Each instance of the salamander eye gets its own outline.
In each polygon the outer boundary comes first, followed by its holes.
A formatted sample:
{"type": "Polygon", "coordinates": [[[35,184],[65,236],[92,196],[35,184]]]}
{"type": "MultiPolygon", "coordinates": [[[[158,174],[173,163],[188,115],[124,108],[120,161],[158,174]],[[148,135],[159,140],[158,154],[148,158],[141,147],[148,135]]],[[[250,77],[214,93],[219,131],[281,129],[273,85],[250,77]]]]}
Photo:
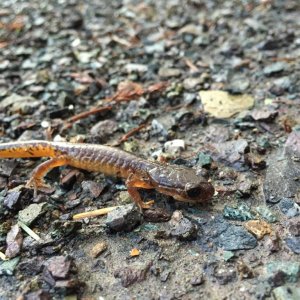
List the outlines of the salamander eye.
{"type": "Polygon", "coordinates": [[[192,198],[196,198],[200,196],[202,191],[201,187],[197,186],[199,187],[194,187],[186,190],[186,192],[188,196],[188,197],[192,198]]]}

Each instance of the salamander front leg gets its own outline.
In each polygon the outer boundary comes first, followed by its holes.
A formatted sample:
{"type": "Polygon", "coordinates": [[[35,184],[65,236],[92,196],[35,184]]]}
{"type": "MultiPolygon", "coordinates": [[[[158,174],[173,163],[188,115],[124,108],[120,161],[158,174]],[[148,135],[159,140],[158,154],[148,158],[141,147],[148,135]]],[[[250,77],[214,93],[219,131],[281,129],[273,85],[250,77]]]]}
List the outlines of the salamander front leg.
{"type": "Polygon", "coordinates": [[[129,194],[137,205],[142,209],[149,209],[154,203],[154,201],[152,200],[147,202],[143,202],[143,201],[138,190],[138,188],[142,188],[149,189],[154,188],[145,181],[143,181],[135,177],[134,174],[131,174],[126,181],[127,190],[129,194]]]}
{"type": "Polygon", "coordinates": [[[38,196],[37,195],[37,190],[45,191],[49,191],[50,187],[50,186],[45,183],[43,179],[46,174],[52,169],[56,167],[61,166],[68,164],[68,161],[66,157],[62,156],[60,157],[54,158],[44,162],[36,167],[32,172],[30,180],[27,182],[26,187],[29,188],[33,188],[34,190],[34,197],[38,196]]]}

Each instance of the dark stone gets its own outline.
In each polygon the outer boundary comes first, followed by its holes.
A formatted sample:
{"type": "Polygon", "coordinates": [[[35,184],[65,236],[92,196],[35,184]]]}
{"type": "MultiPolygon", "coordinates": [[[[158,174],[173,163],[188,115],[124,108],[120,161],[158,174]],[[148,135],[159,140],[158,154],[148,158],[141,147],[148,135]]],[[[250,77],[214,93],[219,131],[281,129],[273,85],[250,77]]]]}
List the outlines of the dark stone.
{"type": "Polygon", "coordinates": [[[11,176],[15,169],[18,163],[14,160],[1,160],[0,169],[0,175],[8,177],[11,176]]]}
{"type": "Polygon", "coordinates": [[[83,181],[81,184],[84,191],[88,192],[93,198],[98,198],[103,191],[105,187],[105,185],[101,183],[93,181],[83,181]]]}
{"type": "Polygon", "coordinates": [[[291,235],[296,236],[300,236],[300,220],[291,220],[289,224],[289,231],[291,235]]]}
{"type": "Polygon", "coordinates": [[[285,241],[287,245],[290,249],[291,250],[295,253],[298,254],[300,254],[300,237],[294,237],[290,238],[287,238],[285,241]]]}
{"type": "Polygon", "coordinates": [[[51,298],[50,294],[45,291],[41,290],[37,290],[37,291],[32,292],[25,295],[24,300],[50,300],[51,298]]]}
{"type": "Polygon", "coordinates": [[[231,282],[235,279],[236,279],[236,272],[234,268],[231,268],[227,266],[223,266],[217,266],[214,270],[213,275],[217,280],[219,284],[224,285],[225,285],[231,282]]]}
{"type": "Polygon", "coordinates": [[[290,218],[300,215],[300,206],[291,199],[287,198],[284,198],[279,202],[278,206],[283,214],[290,218]]]}
{"type": "Polygon", "coordinates": [[[158,222],[166,222],[170,220],[171,216],[171,215],[167,210],[160,208],[156,208],[154,209],[148,209],[143,212],[143,214],[145,221],[157,223],[158,222]]]}
{"type": "Polygon", "coordinates": [[[200,273],[202,274],[197,275],[193,277],[192,278],[190,281],[191,285],[194,286],[198,286],[204,283],[205,279],[204,278],[204,274],[200,273]]]}
{"type": "Polygon", "coordinates": [[[298,279],[300,275],[300,263],[296,261],[290,261],[277,261],[269,262],[266,266],[267,275],[272,278],[278,273],[284,273],[284,281],[287,282],[297,282],[298,279]]]}
{"type": "Polygon", "coordinates": [[[170,227],[170,234],[172,237],[176,237],[178,240],[187,241],[196,239],[198,229],[196,225],[192,223],[189,219],[185,218],[180,211],[175,211],[172,216],[172,218],[169,223],[170,227]]]}
{"type": "Polygon", "coordinates": [[[286,276],[284,272],[280,270],[271,275],[268,279],[268,281],[273,287],[277,287],[285,284],[285,278],[286,276]]]}
{"type": "Polygon", "coordinates": [[[17,205],[21,195],[21,191],[13,191],[11,192],[10,192],[5,196],[3,204],[8,208],[11,209],[15,208],[16,204],[17,205]]]}
{"type": "Polygon", "coordinates": [[[282,198],[293,198],[299,189],[300,185],[299,181],[293,180],[300,177],[300,163],[293,160],[289,154],[285,153],[285,155],[279,150],[269,156],[267,163],[268,166],[265,179],[263,188],[264,192],[265,200],[271,203],[275,203],[279,202],[282,198]]]}
{"type": "Polygon", "coordinates": [[[254,236],[247,231],[247,230],[240,226],[232,225],[230,224],[226,230],[220,234],[217,240],[217,245],[225,250],[242,250],[255,248],[257,245],[257,241],[254,236]]]}
{"type": "Polygon", "coordinates": [[[18,266],[18,270],[27,276],[34,276],[38,274],[42,271],[42,267],[45,259],[40,256],[36,256],[38,257],[31,258],[27,260],[23,261],[20,262],[18,266]]]}
{"type": "Polygon", "coordinates": [[[142,215],[138,207],[133,204],[129,204],[121,207],[119,207],[112,211],[108,213],[106,221],[106,225],[113,231],[117,232],[122,231],[128,232],[132,230],[141,223],[142,219],[142,215]]]}
{"type": "Polygon", "coordinates": [[[90,131],[91,135],[93,136],[97,136],[102,141],[106,142],[108,139],[110,137],[116,132],[118,128],[118,123],[113,120],[111,120],[107,119],[109,120],[104,120],[99,122],[92,127],[90,131]]]}
{"type": "Polygon", "coordinates": [[[134,269],[130,267],[126,267],[122,268],[119,269],[114,272],[114,276],[115,278],[119,278],[121,279],[121,283],[123,287],[127,287],[137,282],[141,282],[145,280],[146,278],[147,273],[149,270],[152,264],[153,263],[150,263],[143,268],[141,269],[134,269]]]}

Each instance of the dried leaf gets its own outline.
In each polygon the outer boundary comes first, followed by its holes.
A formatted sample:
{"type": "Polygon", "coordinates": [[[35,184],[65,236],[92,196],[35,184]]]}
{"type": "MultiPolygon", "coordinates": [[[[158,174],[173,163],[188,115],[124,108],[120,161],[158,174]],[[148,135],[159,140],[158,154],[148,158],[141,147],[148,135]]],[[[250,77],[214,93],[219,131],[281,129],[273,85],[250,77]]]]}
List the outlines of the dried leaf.
{"type": "Polygon", "coordinates": [[[254,100],[252,96],[246,94],[244,95],[232,95],[223,91],[216,90],[212,91],[200,91],[199,94],[204,107],[205,112],[209,113],[213,116],[217,118],[228,118],[240,112],[251,108],[254,104],[254,100]]]}

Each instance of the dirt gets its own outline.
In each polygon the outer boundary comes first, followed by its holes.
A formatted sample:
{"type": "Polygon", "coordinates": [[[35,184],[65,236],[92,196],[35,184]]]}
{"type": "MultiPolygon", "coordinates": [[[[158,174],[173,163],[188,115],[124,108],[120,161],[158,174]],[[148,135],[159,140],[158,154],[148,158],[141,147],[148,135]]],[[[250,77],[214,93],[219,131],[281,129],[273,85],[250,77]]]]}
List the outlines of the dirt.
{"type": "Polygon", "coordinates": [[[33,191],[25,186],[31,172],[43,159],[0,160],[0,299],[295,299],[300,298],[300,205],[300,50],[299,2],[295,1],[197,1],[70,1],[7,1],[0,7],[0,143],[33,139],[107,144],[162,163],[183,165],[194,169],[214,186],[215,194],[209,203],[193,204],[178,201],[154,191],[142,191],[143,200],[155,200],[154,208],[142,214],[131,202],[124,181],[64,166],[51,171],[45,178],[51,187],[34,197],[33,191]],[[117,205],[123,207],[107,216],[74,221],[72,217],[79,213],[117,205]]]}

